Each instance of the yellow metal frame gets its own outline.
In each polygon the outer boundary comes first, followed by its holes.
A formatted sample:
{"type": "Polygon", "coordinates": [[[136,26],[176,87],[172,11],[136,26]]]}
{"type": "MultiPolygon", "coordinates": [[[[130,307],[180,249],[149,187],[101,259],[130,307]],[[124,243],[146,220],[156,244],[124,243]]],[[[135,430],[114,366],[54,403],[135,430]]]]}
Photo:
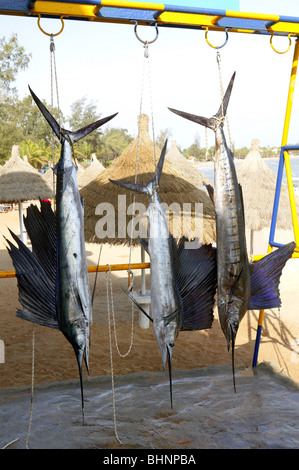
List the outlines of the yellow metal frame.
{"type": "MultiPolygon", "coordinates": [[[[52,1],[46,1],[36,0],[30,10],[24,11],[13,11],[13,4],[10,11],[0,9],[0,14],[19,15],[41,15],[52,18],[79,19],[101,22],[120,23],[129,24],[131,20],[125,15],[121,17],[121,9],[134,11],[138,10],[148,12],[154,12],[156,20],[160,26],[171,26],[197,28],[207,28],[220,31],[226,29],[216,24],[224,18],[238,20],[254,20],[268,23],[264,27],[260,26],[265,34],[290,34],[294,36],[299,36],[299,21],[297,17],[292,18],[276,15],[226,10],[215,10],[207,8],[184,7],[183,0],[181,6],[171,5],[171,0],[169,4],[134,1],[108,0],[95,0],[94,4],[75,3],[52,1]],[[116,8],[119,13],[114,15],[116,17],[107,17],[101,16],[101,8],[116,8]]],[[[243,27],[242,22],[227,29],[232,32],[255,33],[254,25],[250,28],[250,23],[246,25],[245,21],[243,27]]],[[[149,21],[140,17],[139,24],[149,25],[149,21]]]]}
{"type": "MultiPolygon", "coordinates": [[[[63,19],[83,19],[96,22],[121,23],[130,24],[133,18],[119,17],[114,18],[101,16],[101,7],[113,7],[117,9],[145,10],[154,13],[154,21],[142,19],[138,20],[138,24],[150,25],[154,22],[161,26],[196,28],[206,30],[206,36],[208,30],[219,31],[225,31],[241,33],[262,33],[271,37],[270,42],[273,49],[280,54],[288,51],[291,45],[291,35],[296,38],[285,118],[282,140],[282,147],[287,145],[295,84],[297,73],[299,53],[299,18],[282,17],[275,15],[245,12],[227,11],[222,11],[203,9],[176,7],[159,3],[152,3],[129,1],[105,0],[90,5],[75,3],[36,0],[30,12],[10,11],[0,10],[0,14],[11,15],[38,16],[39,20],[41,16],[61,19],[63,25],[63,19]],[[289,48],[282,53],[273,47],[272,41],[273,35],[287,35],[289,40],[289,48]],[[238,20],[255,20],[266,24],[257,24],[244,21],[243,23],[238,21],[232,22],[228,27],[229,22],[221,21],[228,18],[238,20]]],[[[299,230],[289,153],[285,150],[284,158],[290,202],[296,248],[293,258],[299,258],[299,230]]],[[[110,265],[111,270],[143,269],[150,267],[150,263],[137,263],[129,265],[110,265]]],[[[88,267],[88,272],[100,271],[104,272],[109,270],[109,266],[88,267]]],[[[0,278],[16,277],[14,271],[0,272],[0,278]]],[[[258,322],[258,330],[259,336],[263,323],[264,313],[261,309],[258,322]]],[[[254,364],[256,363],[260,336],[256,341],[254,364]]],[[[252,261],[256,261],[266,255],[252,256],[252,261]]],[[[268,254],[273,248],[269,243],[268,254]]]]}

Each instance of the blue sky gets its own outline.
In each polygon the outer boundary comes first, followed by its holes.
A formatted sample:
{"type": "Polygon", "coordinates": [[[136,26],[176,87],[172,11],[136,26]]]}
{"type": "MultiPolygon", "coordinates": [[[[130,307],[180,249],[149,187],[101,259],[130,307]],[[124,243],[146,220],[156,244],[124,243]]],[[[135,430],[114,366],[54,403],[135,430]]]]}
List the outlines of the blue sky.
{"type": "MultiPolygon", "coordinates": [[[[118,111],[118,115],[109,126],[125,128],[135,137],[137,130],[137,117],[140,108],[143,55],[143,45],[135,38],[133,26],[94,23],[82,21],[66,21],[63,33],[55,38],[60,106],[65,115],[69,114],[71,103],[85,95],[88,100],[95,100],[102,117],[118,111]]],[[[171,128],[172,136],[183,149],[193,143],[196,133],[200,137],[202,146],[206,145],[204,129],[169,112],[167,108],[171,107],[197,114],[209,116],[216,112],[220,103],[219,78],[215,51],[206,43],[204,32],[170,28],[160,28],[158,40],[149,46],[151,83],[144,82],[142,113],[151,114],[150,96],[152,95],[155,135],[162,129],[171,128]]],[[[227,45],[220,50],[224,88],[235,70],[236,79],[228,111],[228,115],[232,139],[237,147],[250,146],[252,139],[258,138],[263,146],[280,146],[281,140],[294,46],[294,38],[290,52],[283,55],[275,53],[270,46],[269,37],[231,33],[227,45]]],[[[36,18],[0,16],[0,36],[8,38],[16,31],[20,42],[32,56],[28,69],[20,73],[16,84],[21,97],[28,94],[28,83],[40,98],[50,102],[50,65],[49,38],[39,31],[36,18]]],[[[299,0],[240,0],[240,10],[294,16],[299,17],[299,0]]],[[[299,82],[294,97],[289,144],[299,143],[299,82]]],[[[49,33],[60,30],[60,20],[42,19],[42,25],[49,33]]],[[[141,37],[148,40],[154,38],[153,28],[139,27],[138,31],[141,37]]],[[[224,40],[224,33],[211,32],[208,40],[219,45],[224,40]]],[[[288,46],[288,39],[274,38],[275,47],[282,50],[288,46]]],[[[214,137],[210,130],[208,136],[208,146],[213,145],[214,137]]],[[[230,9],[228,2],[216,0],[225,9],[230,9]]]]}

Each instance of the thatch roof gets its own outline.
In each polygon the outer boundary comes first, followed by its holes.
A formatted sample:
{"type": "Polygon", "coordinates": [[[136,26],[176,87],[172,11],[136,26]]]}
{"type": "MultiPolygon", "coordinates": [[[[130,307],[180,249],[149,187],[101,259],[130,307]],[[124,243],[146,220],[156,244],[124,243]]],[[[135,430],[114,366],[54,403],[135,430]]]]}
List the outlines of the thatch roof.
{"type": "Polygon", "coordinates": [[[0,176],[0,202],[15,202],[31,200],[42,198],[42,199],[53,198],[53,193],[51,187],[43,179],[40,173],[28,163],[21,159],[18,146],[14,145],[12,148],[11,158],[6,162],[1,171],[0,176]]]}
{"type": "Polygon", "coordinates": [[[196,168],[195,164],[185,158],[181,153],[178,148],[175,140],[173,140],[171,144],[171,148],[167,153],[165,158],[177,169],[179,170],[184,177],[186,179],[196,186],[203,186],[207,184],[214,185],[198,168],[196,168]]]}
{"type": "MultiPolygon", "coordinates": [[[[154,155],[154,145],[149,136],[148,129],[148,116],[140,115],[139,135],[118,158],[114,160],[110,166],[79,192],[84,198],[84,210],[85,240],[93,242],[103,242],[115,244],[129,244],[130,240],[126,229],[132,216],[120,211],[118,196],[125,195],[125,210],[133,201],[133,193],[111,183],[109,179],[129,181],[135,181],[136,161],[137,151],[138,149],[138,159],[137,182],[144,183],[151,179],[161,151],[156,149],[156,159],[154,155]],[[101,219],[99,207],[105,208],[97,205],[108,203],[114,207],[115,213],[115,237],[111,239],[99,239],[96,234],[96,224],[101,219]]],[[[159,187],[159,195],[161,202],[168,204],[177,203],[180,209],[183,210],[183,203],[191,203],[191,216],[196,213],[194,203],[203,203],[203,233],[198,233],[198,237],[205,242],[214,242],[216,238],[215,227],[215,217],[214,208],[207,194],[186,180],[169,162],[165,161],[159,187]]],[[[182,236],[181,223],[181,217],[173,217],[174,231],[170,221],[170,230],[177,236],[179,231],[182,236]]],[[[142,203],[146,208],[149,203],[149,196],[135,193],[135,203],[142,203]]],[[[146,216],[143,217],[142,224],[147,224],[146,216]]],[[[184,233],[186,236],[191,235],[187,228],[184,233]]],[[[191,222],[191,229],[194,225],[194,221],[190,216],[191,222]]],[[[133,238],[133,244],[138,244],[138,240],[133,238]]],[[[186,209],[184,216],[188,215],[186,209]]]]}
{"type": "MultiPolygon", "coordinates": [[[[237,174],[238,180],[242,187],[244,201],[245,221],[246,227],[255,231],[265,228],[270,228],[272,216],[274,198],[277,176],[268,166],[262,158],[259,149],[259,141],[255,139],[252,142],[251,149],[245,159],[237,168],[237,174]]],[[[283,183],[281,189],[278,213],[277,222],[277,228],[286,229],[292,228],[292,221],[289,196],[287,185],[283,183]]]]}
{"type": "Polygon", "coordinates": [[[102,172],[105,168],[97,159],[95,154],[93,154],[92,157],[92,161],[88,167],[84,170],[81,165],[81,170],[79,166],[77,176],[78,185],[81,189],[89,183],[102,172]]]}

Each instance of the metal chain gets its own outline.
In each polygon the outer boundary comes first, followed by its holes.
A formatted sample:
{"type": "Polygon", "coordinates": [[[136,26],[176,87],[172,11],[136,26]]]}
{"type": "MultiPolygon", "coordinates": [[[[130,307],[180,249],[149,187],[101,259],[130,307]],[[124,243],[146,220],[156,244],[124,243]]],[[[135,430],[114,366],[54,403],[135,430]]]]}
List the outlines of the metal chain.
{"type": "MultiPolygon", "coordinates": [[[[53,34],[51,34],[50,39],[50,68],[51,90],[51,108],[53,112],[54,106],[54,87],[53,83],[54,81],[53,76],[54,74],[56,89],[56,94],[57,106],[59,110],[60,108],[59,102],[58,83],[55,52],[55,47],[53,34]]],[[[54,170],[55,164],[55,138],[52,132],[52,166],[54,170]]],[[[54,200],[55,202],[56,186],[56,175],[53,170],[53,183],[54,200]]],[[[60,120],[60,115],[59,118],[60,120]]]]}
{"type": "MultiPolygon", "coordinates": [[[[222,76],[221,65],[221,59],[219,51],[217,51],[216,55],[216,59],[217,61],[219,74],[220,90],[221,97],[222,103],[222,118],[224,113],[223,110],[223,103],[224,93],[222,76]]],[[[225,117],[227,126],[230,144],[230,148],[233,153],[233,148],[230,130],[227,112],[225,117]]]]}

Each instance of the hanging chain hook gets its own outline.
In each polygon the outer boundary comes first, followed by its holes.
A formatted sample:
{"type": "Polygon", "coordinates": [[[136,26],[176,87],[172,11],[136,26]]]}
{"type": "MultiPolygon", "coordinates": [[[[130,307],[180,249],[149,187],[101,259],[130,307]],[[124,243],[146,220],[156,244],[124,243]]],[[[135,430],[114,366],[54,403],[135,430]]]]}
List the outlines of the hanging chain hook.
{"type": "Polygon", "coordinates": [[[148,49],[148,45],[154,43],[157,39],[159,35],[158,27],[156,21],[154,24],[156,31],[156,35],[154,39],[150,41],[145,41],[142,39],[140,37],[137,32],[137,29],[138,23],[136,20],[132,20],[130,21],[135,23],[134,29],[135,35],[139,41],[143,43],[144,45],[144,50],[145,48],[144,55],[147,59],[149,55],[148,49]]]}
{"type": "Polygon", "coordinates": [[[63,29],[64,29],[64,25],[63,16],[60,17],[60,18],[62,25],[60,31],[54,34],[52,33],[48,33],[42,28],[40,24],[41,16],[42,15],[38,14],[38,26],[41,31],[46,35],[51,37],[56,36],[57,36],[62,33],[63,29]]]}
{"type": "Polygon", "coordinates": [[[289,44],[288,48],[284,51],[279,51],[275,48],[274,47],[272,43],[273,35],[274,37],[274,32],[272,32],[272,34],[270,38],[270,44],[272,48],[276,53],[280,54],[284,54],[289,51],[289,50],[291,46],[291,34],[288,35],[289,43],[289,44]]]}
{"type": "Polygon", "coordinates": [[[210,43],[208,39],[208,32],[209,30],[207,26],[206,28],[205,37],[206,41],[210,47],[214,48],[215,49],[219,49],[223,47],[227,44],[228,39],[228,35],[227,28],[225,29],[226,37],[226,38],[223,44],[219,46],[215,46],[210,43]]]}

